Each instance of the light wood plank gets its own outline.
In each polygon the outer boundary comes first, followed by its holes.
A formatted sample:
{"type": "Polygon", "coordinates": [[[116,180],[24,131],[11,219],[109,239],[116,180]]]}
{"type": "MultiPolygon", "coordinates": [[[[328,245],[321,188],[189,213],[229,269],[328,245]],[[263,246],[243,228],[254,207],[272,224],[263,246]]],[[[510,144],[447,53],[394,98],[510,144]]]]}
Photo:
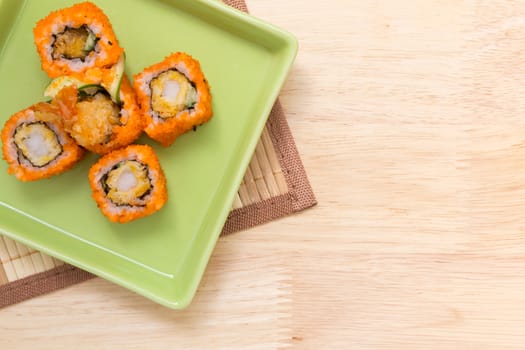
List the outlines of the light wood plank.
{"type": "Polygon", "coordinates": [[[15,245],[17,250],[20,257],[20,259],[24,269],[24,276],[27,276],[32,275],[36,273],[36,270],[32,261],[28,247],[22,244],[15,241],[15,245]]]}
{"type": "Polygon", "coordinates": [[[0,286],[5,284],[9,282],[9,279],[6,272],[5,271],[2,265],[0,265],[0,286]]]}
{"type": "Polygon", "coordinates": [[[11,239],[7,237],[2,236],[6,248],[8,253],[9,259],[13,267],[14,272],[17,279],[23,278],[27,275],[19,255],[18,251],[16,247],[16,243],[11,239]]]}
{"type": "Polygon", "coordinates": [[[261,200],[261,197],[258,190],[256,185],[254,176],[251,167],[251,163],[250,165],[247,169],[244,179],[247,190],[249,197],[247,202],[242,202],[246,205],[250,205],[249,204],[255,203],[261,200]]]}
{"type": "Polygon", "coordinates": [[[41,253],[33,249],[29,249],[30,258],[31,258],[33,265],[35,269],[35,273],[39,273],[45,271],[46,271],[46,267],[42,258],[42,257],[41,253]]]}
{"type": "Polygon", "coordinates": [[[42,259],[46,270],[49,270],[55,267],[54,259],[48,255],[43,253],[40,253],[42,259]]]}
{"type": "Polygon", "coordinates": [[[250,167],[257,191],[259,195],[260,200],[264,200],[270,198],[270,194],[266,184],[259,160],[259,159],[255,153],[250,164],[250,167]]]}
{"type": "Polygon", "coordinates": [[[243,206],[239,193],[236,193],[234,200],[234,202],[232,206],[232,209],[237,209],[242,207],[243,206]]]}
{"type": "Polygon", "coordinates": [[[257,145],[255,153],[255,158],[257,158],[261,171],[260,175],[264,182],[266,191],[265,198],[274,197],[281,194],[278,188],[271,165],[265,150],[262,140],[260,140],[257,145]]]}
{"type": "Polygon", "coordinates": [[[279,194],[283,194],[288,192],[288,187],[282,169],[279,159],[275,149],[269,132],[267,128],[265,128],[261,136],[261,140],[264,147],[265,153],[269,161],[271,170],[274,178],[278,187],[279,194]]]}
{"type": "Polygon", "coordinates": [[[6,277],[9,282],[14,281],[18,279],[18,277],[15,270],[7,249],[7,247],[3,236],[1,234],[0,236],[0,260],[6,277]]]}
{"type": "Polygon", "coordinates": [[[51,258],[53,259],[53,262],[56,268],[57,267],[64,265],[64,262],[61,260],[55,258],[51,258]]]}

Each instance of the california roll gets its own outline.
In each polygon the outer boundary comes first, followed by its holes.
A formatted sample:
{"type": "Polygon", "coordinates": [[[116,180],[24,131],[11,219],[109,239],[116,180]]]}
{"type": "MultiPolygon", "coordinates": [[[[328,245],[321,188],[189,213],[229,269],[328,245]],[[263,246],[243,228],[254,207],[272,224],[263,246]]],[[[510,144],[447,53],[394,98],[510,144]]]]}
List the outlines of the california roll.
{"type": "Polygon", "coordinates": [[[131,145],[107,154],[99,159],[89,170],[89,181],[92,191],[92,196],[103,214],[112,222],[124,223],[147,216],[161,209],[166,202],[168,197],[165,176],[158,159],[151,147],[146,145],[131,145]]]}
{"type": "Polygon", "coordinates": [[[134,86],[141,109],[146,118],[145,132],[153,139],[168,147],[179,136],[210,120],[213,114],[212,107],[212,99],[208,83],[201,69],[200,63],[189,55],[182,52],[172,54],[159,63],[153,65],[145,69],[140,73],[134,76],[134,86]]]}
{"type": "Polygon", "coordinates": [[[73,167],[84,155],[84,151],[65,131],[60,109],[52,103],[38,103],[30,107],[16,113],[7,120],[1,132],[3,158],[8,162],[8,172],[22,181],[31,181],[50,177],[61,173],[73,167]]]}

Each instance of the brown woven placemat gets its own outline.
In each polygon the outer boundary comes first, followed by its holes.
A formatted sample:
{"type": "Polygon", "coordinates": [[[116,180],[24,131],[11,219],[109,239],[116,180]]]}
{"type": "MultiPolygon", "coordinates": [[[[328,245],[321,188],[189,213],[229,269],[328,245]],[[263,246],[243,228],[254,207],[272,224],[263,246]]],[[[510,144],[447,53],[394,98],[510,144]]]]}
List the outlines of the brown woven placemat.
{"type": "MultiPolygon", "coordinates": [[[[316,200],[308,180],[280,103],[277,101],[272,110],[233,204],[232,210],[222,231],[223,235],[235,232],[291,214],[315,205],[316,200]]],[[[94,277],[94,275],[25,246],[0,234],[0,308],[72,285],[94,277]]],[[[244,0],[223,0],[227,4],[247,13],[247,8],[244,0]]]]}

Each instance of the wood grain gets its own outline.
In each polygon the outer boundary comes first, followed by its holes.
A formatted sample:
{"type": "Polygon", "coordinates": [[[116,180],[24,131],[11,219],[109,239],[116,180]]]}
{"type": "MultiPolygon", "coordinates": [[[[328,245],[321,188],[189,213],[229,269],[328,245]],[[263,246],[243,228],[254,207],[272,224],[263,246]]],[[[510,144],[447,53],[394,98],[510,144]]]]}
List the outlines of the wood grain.
{"type": "MultiPolygon", "coordinates": [[[[302,349],[522,349],[525,342],[525,194],[525,117],[525,2],[513,0],[469,0],[379,1],[333,0],[329,2],[249,0],[251,13],[291,31],[298,37],[301,51],[280,97],[319,202],[317,208],[220,240],[196,300],[188,311],[178,313],[160,307],[121,288],[98,279],[0,311],[0,346],[11,349],[38,347],[59,348],[85,338],[85,348],[110,344],[123,348],[184,348],[273,349],[287,347],[302,349]]],[[[248,200],[259,195],[256,184],[241,194],[248,200]]]]}
{"type": "Polygon", "coordinates": [[[7,283],[9,282],[7,274],[5,271],[4,267],[0,265],[0,285],[7,283]]]}
{"type": "Polygon", "coordinates": [[[182,312],[168,309],[101,279],[95,279],[54,293],[3,309],[0,321],[0,343],[3,349],[41,349],[64,348],[87,349],[99,348],[118,349],[171,349],[175,348],[188,349],[273,349],[287,345],[291,330],[286,326],[291,317],[291,274],[284,259],[239,248],[227,238],[221,240],[221,248],[216,251],[209,268],[201,284],[199,292],[191,306],[182,312]],[[248,261],[250,269],[244,267],[248,261]],[[75,317],[64,317],[68,314],[75,317]]]}

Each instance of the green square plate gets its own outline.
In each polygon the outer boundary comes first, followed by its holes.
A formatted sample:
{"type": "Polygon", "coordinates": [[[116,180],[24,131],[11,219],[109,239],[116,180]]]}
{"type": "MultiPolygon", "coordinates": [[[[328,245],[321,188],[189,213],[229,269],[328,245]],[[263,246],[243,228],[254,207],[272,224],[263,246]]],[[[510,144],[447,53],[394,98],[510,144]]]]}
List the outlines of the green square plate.
{"type": "MultiPolygon", "coordinates": [[[[126,72],[130,76],[175,51],[185,51],[199,60],[212,89],[214,117],[209,123],[181,137],[170,148],[164,148],[144,137],[139,141],[154,145],[168,179],[169,201],[161,211],[149,217],[126,224],[112,224],[103,216],[90,196],[87,173],[97,156],[90,155],[71,171],[50,179],[24,184],[6,173],[7,163],[0,161],[0,232],[16,240],[119,284],[171,308],[183,308],[190,303],[231,207],[234,196],[240,184],[268,115],[296,55],[297,43],[292,35],[216,1],[194,0],[103,0],[95,1],[109,17],[127,55],[126,72]]],[[[15,112],[43,99],[42,93],[49,80],[43,72],[33,42],[32,29],[37,21],[53,10],[71,6],[73,2],[64,0],[0,0],[0,125],[15,112]]]]}

